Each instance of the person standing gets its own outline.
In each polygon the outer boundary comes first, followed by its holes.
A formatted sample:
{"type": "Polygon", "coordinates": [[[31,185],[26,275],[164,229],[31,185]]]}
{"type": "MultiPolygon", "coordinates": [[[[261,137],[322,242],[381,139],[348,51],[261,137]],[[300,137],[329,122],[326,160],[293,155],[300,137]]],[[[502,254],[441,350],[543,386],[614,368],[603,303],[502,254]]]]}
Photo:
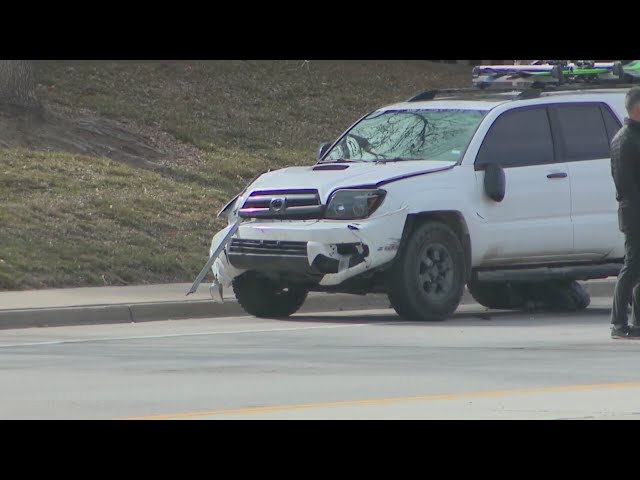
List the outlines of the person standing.
{"type": "Polygon", "coordinates": [[[623,126],[611,141],[611,170],[616,189],[616,198],[619,204],[618,213],[619,227],[625,238],[625,255],[624,264],[619,273],[615,287],[611,322],[612,324],[611,337],[616,338],[640,337],[640,87],[633,87],[626,94],[625,105],[628,115],[623,126]],[[628,325],[628,305],[632,300],[632,326],[628,325]]]}

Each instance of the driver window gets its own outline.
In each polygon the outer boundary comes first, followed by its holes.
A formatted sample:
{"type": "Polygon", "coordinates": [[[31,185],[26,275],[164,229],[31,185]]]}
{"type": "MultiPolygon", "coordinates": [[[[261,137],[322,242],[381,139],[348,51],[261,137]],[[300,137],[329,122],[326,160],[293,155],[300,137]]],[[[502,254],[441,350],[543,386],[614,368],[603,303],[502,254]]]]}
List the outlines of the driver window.
{"type": "Polygon", "coordinates": [[[554,163],[554,151],[549,120],[546,108],[530,108],[508,111],[499,116],[491,127],[483,142],[476,159],[476,166],[492,163],[496,163],[505,168],[554,163]]]}

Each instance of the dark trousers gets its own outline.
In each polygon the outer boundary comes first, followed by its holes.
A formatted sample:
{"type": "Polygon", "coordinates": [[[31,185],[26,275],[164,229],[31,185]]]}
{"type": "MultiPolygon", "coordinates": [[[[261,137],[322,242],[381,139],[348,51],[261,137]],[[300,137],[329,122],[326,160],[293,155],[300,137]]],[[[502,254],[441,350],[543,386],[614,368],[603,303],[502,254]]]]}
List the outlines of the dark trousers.
{"type": "Polygon", "coordinates": [[[628,306],[631,300],[633,300],[633,307],[632,311],[633,317],[633,326],[640,326],[640,232],[636,231],[625,232],[625,256],[624,265],[618,276],[614,294],[613,306],[611,323],[617,325],[628,325],[628,306]]]}

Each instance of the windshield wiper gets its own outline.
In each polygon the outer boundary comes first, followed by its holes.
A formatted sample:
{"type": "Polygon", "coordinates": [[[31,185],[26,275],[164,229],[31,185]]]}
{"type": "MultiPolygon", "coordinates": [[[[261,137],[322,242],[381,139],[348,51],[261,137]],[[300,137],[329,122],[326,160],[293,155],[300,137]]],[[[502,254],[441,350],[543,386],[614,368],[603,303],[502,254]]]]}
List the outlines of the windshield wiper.
{"type": "Polygon", "coordinates": [[[372,163],[376,164],[380,163],[380,164],[397,162],[406,161],[417,160],[412,158],[395,157],[395,158],[386,159],[366,160],[344,159],[339,159],[328,161],[318,162],[323,164],[328,163],[372,163]]]}
{"type": "Polygon", "coordinates": [[[386,159],[377,159],[373,162],[376,163],[390,163],[397,162],[414,160],[415,159],[399,157],[394,157],[396,158],[386,159]]]}

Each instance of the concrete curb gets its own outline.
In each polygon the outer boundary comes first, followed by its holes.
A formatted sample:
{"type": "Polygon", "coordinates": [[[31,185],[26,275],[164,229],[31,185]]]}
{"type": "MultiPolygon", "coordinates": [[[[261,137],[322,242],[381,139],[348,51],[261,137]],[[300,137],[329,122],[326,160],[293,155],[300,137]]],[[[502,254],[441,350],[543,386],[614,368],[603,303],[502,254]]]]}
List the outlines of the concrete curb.
{"type": "MultiPolygon", "coordinates": [[[[186,300],[178,302],[137,303],[48,308],[0,310],[0,330],[5,329],[125,323],[212,317],[242,316],[246,314],[235,300],[226,300],[221,304],[217,304],[210,300],[186,300]]],[[[299,313],[342,311],[391,308],[386,295],[376,294],[363,296],[342,294],[310,295],[299,313]]],[[[615,286],[615,279],[611,280],[588,282],[584,283],[586,289],[592,297],[611,297],[615,286]]],[[[471,304],[476,303],[466,290],[461,304],[471,304]]]]}
{"type": "MultiPolygon", "coordinates": [[[[0,311],[0,330],[22,328],[104,324],[127,323],[195,318],[240,316],[247,315],[235,300],[226,300],[221,305],[209,300],[188,301],[177,302],[139,303],[31,309],[17,309],[0,311]]],[[[371,295],[363,296],[336,294],[332,295],[310,296],[300,310],[300,313],[389,308],[388,299],[383,295],[371,295]]]]}

